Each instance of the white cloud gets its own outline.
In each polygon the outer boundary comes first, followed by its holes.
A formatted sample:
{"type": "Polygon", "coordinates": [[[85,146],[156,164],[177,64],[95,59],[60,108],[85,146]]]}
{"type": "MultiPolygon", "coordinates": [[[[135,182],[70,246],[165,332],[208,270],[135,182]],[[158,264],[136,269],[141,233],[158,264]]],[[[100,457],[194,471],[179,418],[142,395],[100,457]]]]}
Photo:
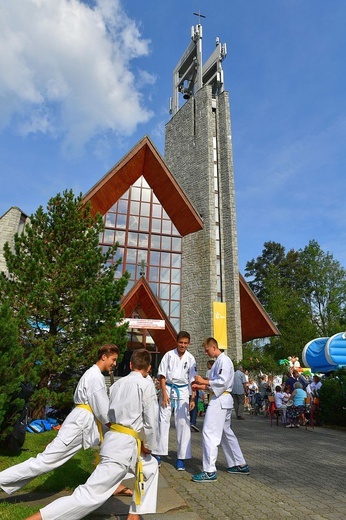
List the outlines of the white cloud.
{"type": "Polygon", "coordinates": [[[145,84],[151,84],[153,77],[150,73],[142,70],[138,72],[139,82],[131,60],[149,55],[149,41],[142,38],[139,27],[123,12],[120,0],[97,0],[92,7],[87,3],[80,0],[0,0],[0,68],[3,72],[0,76],[0,119],[3,128],[11,124],[20,135],[35,132],[50,133],[64,138],[65,147],[78,148],[94,137],[105,132],[111,132],[117,135],[129,135],[135,131],[138,124],[147,122],[152,114],[145,106],[139,89],[145,84]]]}

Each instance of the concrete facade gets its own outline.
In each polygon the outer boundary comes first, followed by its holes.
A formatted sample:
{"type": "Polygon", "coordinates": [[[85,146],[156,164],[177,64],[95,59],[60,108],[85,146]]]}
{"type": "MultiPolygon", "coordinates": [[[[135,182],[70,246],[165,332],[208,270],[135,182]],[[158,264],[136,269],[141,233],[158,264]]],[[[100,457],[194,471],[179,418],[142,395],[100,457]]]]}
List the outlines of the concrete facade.
{"type": "Polygon", "coordinates": [[[4,245],[7,241],[12,248],[14,245],[14,235],[23,231],[28,218],[18,207],[11,207],[0,219],[0,272],[5,272],[7,275],[7,267],[6,262],[4,256],[4,245]]]}
{"type": "Polygon", "coordinates": [[[236,226],[234,180],[232,154],[230,112],[228,92],[223,92],[213,99],[211,86],[204,86],[173,116],[166,126],[165,161],[189,199],[204,220],[204,229],[183,238],[182,279],[182,329],[187,330],[191,333],[191,350],[197,358],[201,367],[205,366],[205,356],[201,346],[204,339],[213,335],[213,301],[227,302],[227,320],[228,354],[237,360],[242,358],[242,344],[240,308],[238,257],[236,226]],[[219,252],[215,236],[219,231],[219,252]],[[217,179],[214,178],[217,169],[217,179]],[[221,269],[218,273],[218,263],[221,269]],[[218,287],[218,274],[220,283],[218,287]]]}

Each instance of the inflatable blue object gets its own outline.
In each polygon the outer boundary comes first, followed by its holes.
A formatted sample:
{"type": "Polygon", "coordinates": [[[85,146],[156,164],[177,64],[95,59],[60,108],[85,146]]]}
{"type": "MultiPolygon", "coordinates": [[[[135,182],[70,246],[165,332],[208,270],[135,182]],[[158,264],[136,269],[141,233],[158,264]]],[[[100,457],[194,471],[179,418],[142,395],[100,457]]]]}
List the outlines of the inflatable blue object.
{"type": "Polygon", "coordinates": [[[341,368],[342,366],[346,366],[346,332],[341,332],[336,334],[329,338],[326,344],[325,349],[326,357],[328,361],[332,364],[332,363],[336,364],[341,368]]]}
{"type": "Polygon", "coordinates": [[[336,370],[339,368],[346,366],[346,332],[342,332],[336,334],[329,338],[324,337],[315,339],[307,343],[304,348],[302,354],[302,359],[305,366],[311,368],[312,372],[325,373],[336,370]]]}

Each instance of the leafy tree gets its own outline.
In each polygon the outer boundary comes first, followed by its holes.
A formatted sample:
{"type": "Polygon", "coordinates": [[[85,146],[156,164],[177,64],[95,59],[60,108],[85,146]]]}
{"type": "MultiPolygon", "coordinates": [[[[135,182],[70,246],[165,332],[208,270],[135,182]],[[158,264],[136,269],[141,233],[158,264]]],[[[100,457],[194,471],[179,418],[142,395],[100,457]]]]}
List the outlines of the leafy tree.
{"type": "Polygon", "coordinates": [[[311,322],[317,327],[318,335],[327,337],[344,330],[345,326],[346,284],[346,270],[342,268],[339,262],[335,260],[331,254],[323,252],[316,241],[310,241],[308,245],[301,251],[300,258],[303,276],[302,280],[303,296],[304,302],[308,305],[311,322]]]}
{"type": "Polygon", "coordinates": [[[245,277],[251,277],[251,281],[249,281],[249,285],[257,297],[266,308],[268,313],[268,309],[270,302],[270,287],[268,287],[268,283],[272,280],[276,285],[280,285],[279,280],[285,258],[285,248],[279,244],[274,242],[266,242],[262,251],[262,256],[260,256],[247,262],[245,269],[245,277]]]}
{"type": "Polygon", "coordinates": [[[246,263],[245,276],[251,278],[249,285],[261,302],[277,326],[280,331],[281,335],[270,339],[263,347],[263,351],[277,360],[301,352],[305,344],[315,337],[332,335],[345,329],[346,272],[331,254],[323,252],[316,241],[310,241],[306,248],[296,251],[292,249],[286,252],[282,245],[275,242],[266,242],[261,256],[246,263]]]}
{"type": "Polygon", "coordinates": [[[289,355],[301,352],[305,344],[317,334],[317,329],[310,319],[309,307],[303,296],[302,287],[303,281],[302,266],[300,258],[300,253],[291,249],[287,253],[282,245],[274,242],[266,242],[261,256],[246,264],[245,276],[253,278],[248,283],[280,331],[280,336],[269,339],[263,347],[263,352],[272,358],[276,363],[281,359],[287,358],[289,355]]]}
{"type": "MultiPolygon", "coordinates": [[[[245,344],[243,348],[243,359],[240,361],[245,370],[247,370],[252,373],[258,375],[262,372],[266,374],[278,374],[282,372],[282,370],[270,354],[266,353],[264,347],[263,342],[259,341],[252,341],[245,344]]],[[[236,366],[240,363],[235,361],[234,364],[236,366]]]]}
{"type": "Polygon", "coordinates": [[[76,198],[71,190],[60,193],[49,200],[46,212],[41,206],[30,218],[30,223],[22,234],[15,236],[13,252],[6,243],[4,251],[9,277],[0,276],[0,300],[8,303],[18,317],[21,344],[25,350],[21,368],[36,389],[31,400],[33,404],[33,417],[43,416],[46,405],[59,406],[66,405],[71,396],[78,376],[95,358],[97,347],[106,342],[117,343],[120,348],[125,346],[126,336],[126,325],[117,326],[123,316],[120,307],[120,300],[128,281],[127,274],[116,280],[116,271],[121,260],[115,260],[117,245],[110,247],[104,252],[99,246],[99,236],[105,227],[101,215],[92,216],[90,206],[83,206],[81,194],[76,198]]]}
{"type": "Polygon", "coordinates": [[[24,404],[23,400],[19,398],[21,388],[21,384],[24,379],[24,375],[20,372],[21,362],[23,359],[23,349],[19,343],[18,338],[18,326],[11,310],[6,304],[0,307],[0,444],[4,441],[12,429],[14,424],[19,416],[24,404]]]}

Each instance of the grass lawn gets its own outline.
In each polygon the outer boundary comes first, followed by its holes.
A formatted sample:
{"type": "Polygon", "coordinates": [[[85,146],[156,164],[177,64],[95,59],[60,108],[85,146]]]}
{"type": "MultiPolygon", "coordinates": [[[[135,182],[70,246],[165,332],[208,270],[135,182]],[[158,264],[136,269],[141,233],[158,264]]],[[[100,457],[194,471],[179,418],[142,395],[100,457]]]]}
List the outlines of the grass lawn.
{"type": "MultiPolygon", "coordinates": [[[[90,449],[88,450],[81,450],[72,459],[56,470],[40,476],[36,478],[23,488],[20,492],[41,493],[54,493],[65,490],[70,491],[74,490],[78,485],[85,482],[94,468],[95,451],[90,449]]],[[[46,445],[57,435],[57,431],[51,431],[38,434],[27,433],[25,442],[20,455],[15,455],[0,451],[0,471],[19,463],[43,451],[46,445]]],[[[39,508],[28,506],[23,502],[12,503],[16,493],[14,493],[8,501],[5,497],[0,499],[0,516],[1,520],[22,520],[34,513],[39,508]]]]}

